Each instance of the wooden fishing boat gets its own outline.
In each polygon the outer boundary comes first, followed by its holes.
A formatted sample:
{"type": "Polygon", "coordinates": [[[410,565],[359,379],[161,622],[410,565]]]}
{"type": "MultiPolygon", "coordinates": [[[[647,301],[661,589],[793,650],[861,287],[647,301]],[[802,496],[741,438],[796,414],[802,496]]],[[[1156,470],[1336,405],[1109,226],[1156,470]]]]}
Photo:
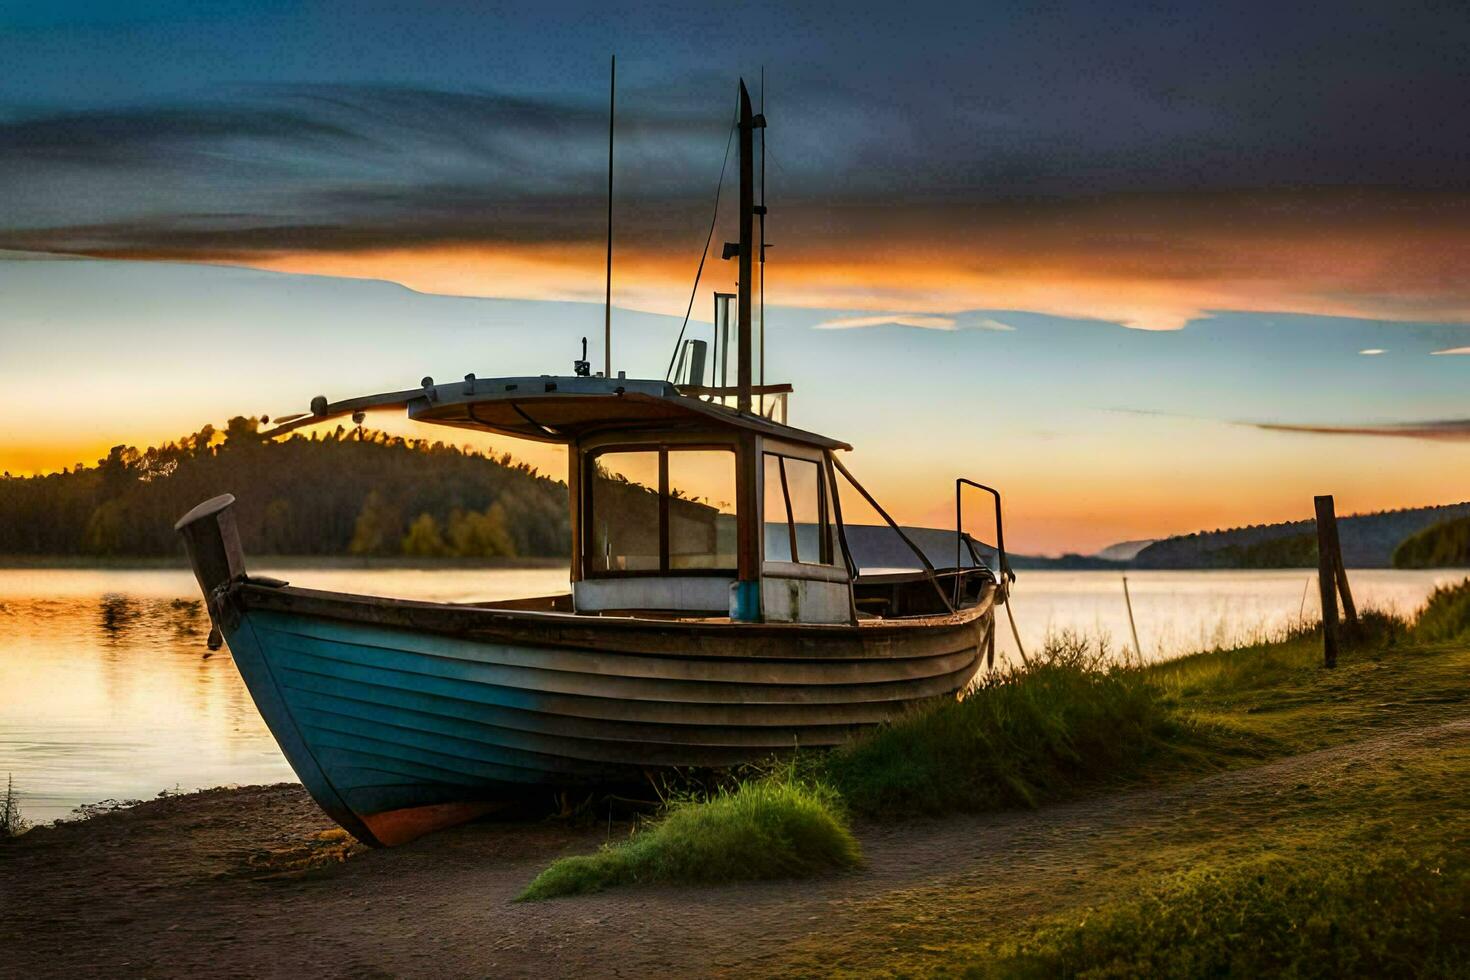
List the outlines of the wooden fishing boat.
{"type": "Polygon", "coordinates": [[[571,517],[571,592],[556,596],[463,605],[323,592],[249,574],[225,494],[195,507],[177,523],[215,626],[291,766],[323,809],[364,843],[393,845],[534,794],[633,783],[667,767],[718,767],[832,745],[934,697],[953,696],[993,657],[995,610],[1011,579],[1004,552],[1000,494],[967,480],[957,481],[955,530],[901,529],[846,470],[846,443],[785,424],[786,385],[754,385],[751,378],[752,133],[763,121],[741,86],[739,294],[726,298],[725,322],[738,340],[737,384],[704,383],[702,341],[685,341],[683,383],[591,375],[583,356],[574,375],[464,380],[330,403],[313,399],[311,412],[279,422],[274,433],[393,406],[410,419],[567,445],[571,517]],[[997,537],[994,550],[965,535],[960,507],[963,486],[980,487],[993,495],[997,537]],[[842,518],[844,486],[878,510],[885,526],[850,526],[842,518]],[[738,323],[731,324],[727,299],[737,299],[738,323]]]}

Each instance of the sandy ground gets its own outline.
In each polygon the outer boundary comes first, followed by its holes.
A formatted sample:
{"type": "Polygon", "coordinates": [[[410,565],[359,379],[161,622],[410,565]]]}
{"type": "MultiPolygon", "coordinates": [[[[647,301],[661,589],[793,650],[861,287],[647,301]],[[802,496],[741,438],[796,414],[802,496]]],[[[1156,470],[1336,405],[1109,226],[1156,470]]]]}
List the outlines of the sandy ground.
{"type": "Polygon", "coordinates": [[[534,904],[514,904],[512,897],[556,855],[590,851],[605,840],[607,828],[577,829],[555,824],[482,824],[446,831],[398,849],[354,852],[338,863],[342,842],[318,837],[332,826],[297,786],[248,787],[167,798],[77,823],[33,831],[0,847],[0,976],[161,976],[488,977],[726,975],[820,973],[833,966],[879,970],[890,953],[924,941],[926,924],[941,918],[948,935],[959,922],[987,932],[1078,899],[1122,862],[1142,867],[1173,845],[1217,839],[1228,847],[1234,826],[1312,795],[1311,787],[1470,740],[1468,717],[1195,780],[1022,812],[858,828],[869,863],[861,872],[812,880],[712,888],[646,888],[534,904]],[[302,872],[293,863],[330,862],[302,872]]]}

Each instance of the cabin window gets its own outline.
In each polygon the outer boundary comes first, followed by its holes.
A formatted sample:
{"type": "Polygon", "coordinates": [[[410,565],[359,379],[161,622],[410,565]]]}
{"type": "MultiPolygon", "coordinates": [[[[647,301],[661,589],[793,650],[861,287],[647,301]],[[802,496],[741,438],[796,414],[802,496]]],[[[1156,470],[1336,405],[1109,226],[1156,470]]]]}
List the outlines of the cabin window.
{"type": "Polygon", "coordinates": [[[722,450],[671,450],[667,454],[668,487],[669,563],[670,569],[734,569],[737,564],[736,541],[736,474],[734,453],[722,450]]]}
{"type": "Polygon", "coordinates": [[[764,552],[766,560],[818,564],[833,564],[826,481],[822,478],[822,467],[818,462],[767,452],[764,456],[763,484],[764,524],[764,552]]]}
{"type": "Polygon", "coordinates": [[[587,558],[591,569],[599,571],[657,571],[661,566],[660,531],[660,453],[656,451],[603,452],[592,458],[590,467],[591,525],[587,558]]]}
{"type": "Polygon", "coordinates": [[[585,569],[593,574],[719,571],[732,574],[737,567],[735,502],[736,494],[735,452],[725,449],[666,447],[654,450],[604,450],[588,457],[588,529],[585,544],[585,569]]]}

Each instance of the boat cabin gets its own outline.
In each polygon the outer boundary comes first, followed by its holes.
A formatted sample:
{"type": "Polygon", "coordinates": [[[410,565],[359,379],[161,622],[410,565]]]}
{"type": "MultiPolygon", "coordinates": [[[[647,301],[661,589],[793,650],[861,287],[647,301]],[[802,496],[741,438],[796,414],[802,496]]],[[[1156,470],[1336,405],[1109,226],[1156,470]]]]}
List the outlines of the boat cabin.
{"type": "MultiPolygon", "coordinates": [[[[567,445],[571,518],[571,602],[574,612],[587,614],[726,618],[741,622],[836,624],[867,618],[949,613],[995,575],[974,541],[961,533],[930,531],[922,547],[897,527],[861,527],[853,537],[842,521],[842,481],[870,500],[834,455],[848,444],[725,405],[716,391],[683,389],[669,382],[581,376],[548,376],[484,379],[469,375],[463,381],[437,385],[427,377],[420,388],[340,402],[313,401],[311,413],[279,420],[274,434],[375,408],[404,407],[413,420],[567,445]],[[892,552],[895,539],[909,549],[907,568],[893,568],[892,552]]],[[[784,396],[791,388],[781,384],[770,391],[784,396]]]]}
{"type": "Polygon", "coordinates": [[[693,418],[686,423],[588,433],[569,446],[574,537],[572,580],[577,611],[611,613],[630,611],[725,616],[742,621],[837,623],[852,620],[851,575],[838,535],[831,451],[842,444],[770,422],[751,426],[743,416],[693,418]]]}

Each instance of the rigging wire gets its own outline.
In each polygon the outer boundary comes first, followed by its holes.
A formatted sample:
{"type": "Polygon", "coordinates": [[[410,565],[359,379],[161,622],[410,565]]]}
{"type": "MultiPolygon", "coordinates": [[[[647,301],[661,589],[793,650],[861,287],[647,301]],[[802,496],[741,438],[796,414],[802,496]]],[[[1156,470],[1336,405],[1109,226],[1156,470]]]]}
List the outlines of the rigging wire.
{"type": "Polygon", "coordinates": [[[725,173],[727,169],[731,144],[738,124],[738,109],[736,115],[732,121],[728,136],[718,180],[711,222],[705,245],[697,269],[689,301],[664,380],[670,380],[687,327],[703,270],[717,224],[719,207],[725,173]]]}

